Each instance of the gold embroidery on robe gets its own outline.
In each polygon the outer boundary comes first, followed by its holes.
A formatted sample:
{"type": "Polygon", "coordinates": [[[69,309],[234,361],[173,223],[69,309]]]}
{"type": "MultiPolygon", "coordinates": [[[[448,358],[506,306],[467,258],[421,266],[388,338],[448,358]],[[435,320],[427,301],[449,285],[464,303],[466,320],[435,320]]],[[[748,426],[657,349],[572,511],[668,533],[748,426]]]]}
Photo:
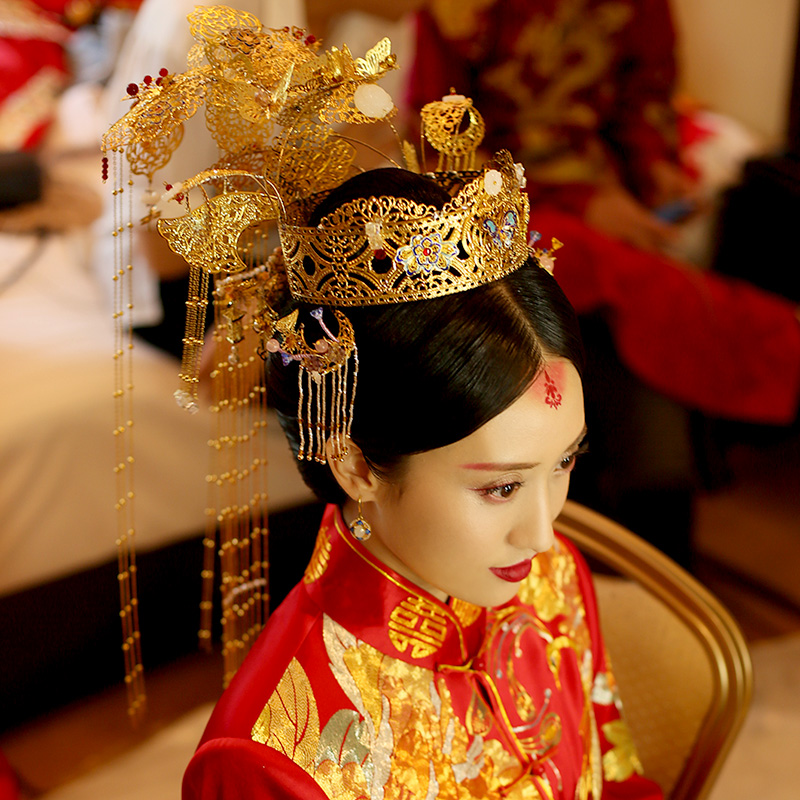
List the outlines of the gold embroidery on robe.
{"type": "Polygon", "coordinates": [[[477,606],[457,598],[453,598],[450,604],[451,609],[464,627],[468,627],[476,621],[483,610],[481,606],[477,606]]]}
{"type": "Polygon", "coordinates": [[[257,720],[251,732],[252,739],[278,750],[306,770],[313,767],[319,742],[319,722],[316,700],[310,683],[302,666],[296,659],[292,659],[287,670],[257,720]]]}
{"type": "Polygon", "coordinates": [[[389,638],[400,653],[404,653],[410,645],[412,658],[422,658],[430,656],[441,648],[447,633],[447,618],[434,603],[422,597],[409,596],[398,604],[391,612],[388,627],[389,638]]]}
{"type": "Polygon", "coordinates": [[[449,38],[469,38],[478,32],[479,12],[488,6],[493,4],[496,0],[431,0],[431,11],[444,34],[449,38]]]}
{"type": "Polygon", "coordinates": [[[304,583],[311,583],[319,579],[324,573],[328,565],[332,546],[329,534],[326,529],[322,528],[319,532],[315,544],[314,551],[304,574],[303,579],[304,583]]]}
{"type": "MultiPolygon", "coordinates": [[[[563,652],[574,647],[569,637],[587,644],[578,666],[586,700],[579,729],[584,753],[575,793],[576,800],[599,799],[604,771],[608,780],[619,780],[641,769],[624,723],[603,725],[603,733],[613,748],[603,759],[592,700],[613,700],[615,689],[603,672],[594,680],[588,628],[579,590],[576,567],[570,551],[560,542],[552,553],[534,561],[536,572],[521,588],[521,599],[534,605],[537,614],[552,621],[561,615],[556,636],[529,610],[513,605],[498,611],[487,640],[492,643],[496,662],[507,677],[509,689],[520,718],[532,725],[515,728],[520,748],[545,766],[544,773],[533,776],[499,738],[486,738],[495,723],[492,711],[476,689],[463,722],[455,712],[446,679],[430,670],[384,654],[356,637],[327,616],[323,617],[323,638],[332,675],[349,701],[347,707],[333,713],[321,733],[317,703],[302,666],[295,658],[254,725],[252,737],[285,754],[306,771],[329,796],[341,800],[378,796],[413,799],[442,796],[470,800],[501,795],[512,800],[553,800],[555,774],[547,766],[547,755],[555,750],[561,738],[561,719],[547,709],[547,697],[539,708],[514,674],[514,660],[525,657],[523,633],[541,637],[546,644],[551,672],[557,680],[563,667],[563,652]]],[[[445,622],[442,612],[430,614],[430,601],[410,597],[400,603],[397,621],[414,633],[445,622]]]]}
{"type": "Polygon", "coordinates": [[[576,791],[576,800],[586,800],[590,797],[599,798],[602,790],[601,748],[591,698],[594,685],[594,665],[591,648],[591,640],[574,559],[567,547],[557,540],[553,549],[543,558],[534,559],[531,577],[520,586],[519,599],[533,607],[540,618],[548,622],[563,617],[558,627],[562,635],[555,637],[534,618],[540,636],[548,643],[546,650],[549,666],[557,686],[560,686],[560,674],[564,649],[572,650],[579,659],[578,663],[585,700],[580,729],[584,750],[581,774],[576,791]]]}
{"type": "Polygon", "coordinates": [[[515,103],[522,113],[515,127],[520,133],[521,152],[530,176],[537,180],[552,182],[597,181],[608,167],[606,157],[601,148],[590,148],[587,152],[575,154],[559,129],[564,126],[593,129],[597,126],[597,111],[578,98],[581,90],[595,85],[608,68],[614,53],[610,36],[621,30],[630,20],[633,10],[625,3],[609,2],[588,9],[586,0],[565,0],[558,4],[552,17],[542,14],[533,16],[520,33],[508,60],[484,71],[483,76],[487,86],[515,98],[515,103]],[[529,70],[543,78],[536,86],[526,79],[523,70],[529,70]]]}
{"type": "Polygon", "coordinates": [[[643,774],[643,767],[634,746],[629,728],[624,720],[618,719],[602,725],[602,731],[604,736],[613,747],[603,755],[603,767],[606,780],[613,781],[625,781],[634,773],[643,774]]]}
{"type": "MultiPolygon", "coordinates": [[[[434,672],[385,655],[355,638],[326,616],[324,623],[324,637],[333,674],[348,698],[365,720],[359,735],[369,734],[372,742],[370,758],[364,763],[361,790],[366,795],[381,788],[385,797],[412,798],[458,797],[470,800],[496,795],[503,789],[504,796],[518,800],[538,800],[541,796],[528,779],[511,786],[520,777],[521,763],[497,741],[469,731],[454,713],[450,694],[445,679],[435,680],[434,672]]],[[[323,774],[317,769],[314,777],[326,791],[330,791],[323,774]]],[[[549,786],[547,777],[539,778],[542,786],[549,786]]],[[[486,708],[476,715],[482,718],[490,712],[486,708]]]]}

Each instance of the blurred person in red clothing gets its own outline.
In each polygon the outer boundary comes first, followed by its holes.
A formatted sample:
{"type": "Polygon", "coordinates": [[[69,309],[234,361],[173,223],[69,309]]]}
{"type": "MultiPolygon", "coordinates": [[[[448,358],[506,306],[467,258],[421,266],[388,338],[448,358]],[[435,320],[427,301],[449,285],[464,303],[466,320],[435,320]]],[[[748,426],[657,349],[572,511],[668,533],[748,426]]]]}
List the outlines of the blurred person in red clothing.
{"type": "Polygon", "coordinates": [[[593,438],[593,450],[602,452],[607,465],[584,500],[639,530],[657,526],[654,500],[666,509],[662,530],[651,537],[664,551],[687,563],[688,535],[674,532],[690,526],[692,493],[698,477],[692,429],[697,410],[711,418],[784,426],[796,421],[800,391],[800,326],[794,304],[744,283],[731,281],[670,257],[680,229],[675,223],[697,208],[698,191],[680,159],[677,119],[672,105],[676,78],[675,31],[666,0],[426,0],[416,17],[416,55],[409,86],[409,105],[414,109],[451,91],[470,96],[486,120],[485,149],[509,148],[524,163],[532,205],[531,224],[547,243],[553,236],[564,243],[556,265],[558,280],[583,320],[588,348],[606,348],[606,357],[589,360],[605,366],[587,379],[588,403],[605,421],[595,429],[615,432],[605,443],[593,438]],[[642,464],[636,475],[627,465],[642,464]]]}
{"type": "Polygon", "coordinates": [[[68,49],[69,40],[74,30],[93,23],[107,6],[136,9],[140,0],[4,0],[0,7],[0,151],[32,151],[39,145],[53,118],[58,97],[70,83],[72,71],[68,49]]]}
{"type": "Polygon", "coordinates": [[[675,75],[675,34],[666,0],[537,0],[507,0],[503,3],[472,0],[457,4],[435,0],[426,4],[419,14],[416,72],[411,91],[413,106],[420,107],[432,91],[445,94],[450,86],[471,96],[488,121],[487,146],[504,146],[520,156],[530,174],[533,196],[569,213],[576,214],[597,229],[643,249],[660,250],[675,234],[669,223],[653,211],[678,203],[692,204],[694,190],[691,179],[679,163],[677,132],[672,104],[675,75]]]}

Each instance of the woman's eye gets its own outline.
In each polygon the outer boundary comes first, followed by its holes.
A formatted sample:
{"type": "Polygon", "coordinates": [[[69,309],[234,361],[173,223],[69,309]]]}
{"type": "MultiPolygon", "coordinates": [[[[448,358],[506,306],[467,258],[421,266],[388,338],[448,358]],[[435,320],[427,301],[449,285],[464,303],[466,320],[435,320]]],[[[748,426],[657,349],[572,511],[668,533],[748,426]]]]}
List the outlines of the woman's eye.
{"type": "Polygon", "coordinates": [[[520,482],[511,482],[488,488],[480,490],[483,496],[501,500],[505,500],[509,498],[520,488],[521,484],[520,482]]]}
{"type": "Polygon", "coordinates": [[[578,454],[574,453],[569,455],[562,459],[559,465],[559,470],[563,472],[571,472],[574,468],[577,459],[577,455],[578,454]]]}
{"type": "Polygon", "coordinates": [[[558,470],[562,472],[571,472],[574,468],[577,461],[578,457],[588,451],[588,445],[584,442],[578,449],[564,457],[559,464],[558,470]]]}

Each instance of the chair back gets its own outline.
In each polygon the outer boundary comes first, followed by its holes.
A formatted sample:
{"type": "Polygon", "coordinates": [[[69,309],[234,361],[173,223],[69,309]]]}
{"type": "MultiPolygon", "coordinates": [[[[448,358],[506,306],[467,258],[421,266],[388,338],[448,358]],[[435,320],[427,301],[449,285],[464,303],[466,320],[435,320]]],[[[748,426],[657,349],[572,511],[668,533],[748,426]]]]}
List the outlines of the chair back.
{"type": "Polygon", "coordinates": [[[659,783],[667,800],[700,800],[706,796],[744,720],[752,692],[752,666],[745,640],[734,619],[718,600],[694,578],[657,549],[613,521],[569,500],[556,523],[556,529],[575,542],[593,569],[604,638],[632,734],[647,776],[659,783]]]}

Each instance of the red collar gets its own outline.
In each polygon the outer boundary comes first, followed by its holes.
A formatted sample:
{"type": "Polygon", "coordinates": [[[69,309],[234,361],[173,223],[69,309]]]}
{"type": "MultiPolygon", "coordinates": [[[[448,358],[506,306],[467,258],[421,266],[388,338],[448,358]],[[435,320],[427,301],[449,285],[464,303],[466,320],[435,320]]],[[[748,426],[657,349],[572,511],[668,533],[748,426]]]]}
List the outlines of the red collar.
{"type": "Polygon", "coordinates": [[[324,513],[314,552],[303,579],[311,598],[335,621],[357,637],[382,652],[411,664],[432,669],[469,666],[480,648],[485,628],[486,609],[459,600],[441,601],[386,566],[372,555],[349,531],[337,506],[329,505],[324,513]]]}

